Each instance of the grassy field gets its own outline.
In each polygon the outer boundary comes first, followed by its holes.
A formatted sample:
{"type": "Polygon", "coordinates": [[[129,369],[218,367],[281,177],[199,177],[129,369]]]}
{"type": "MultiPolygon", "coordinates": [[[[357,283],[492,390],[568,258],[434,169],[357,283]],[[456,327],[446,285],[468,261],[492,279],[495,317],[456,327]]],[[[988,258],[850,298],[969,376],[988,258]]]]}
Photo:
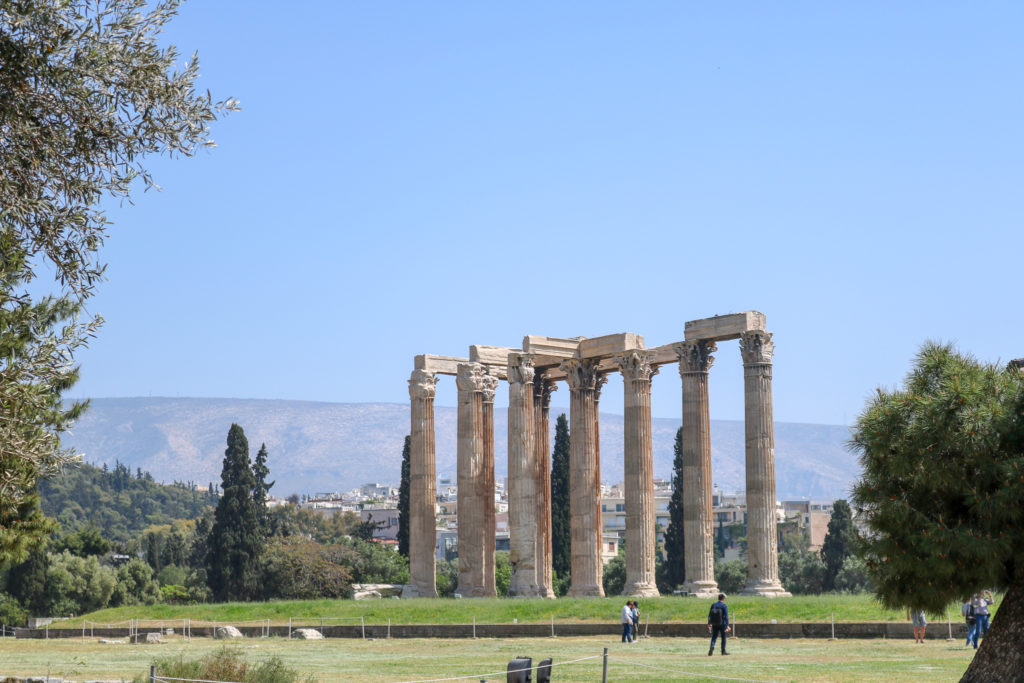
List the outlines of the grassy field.
{"type": "MultiPolygon", "coordinates": [[[[930,640],[921,646],[910,640],[788,640],[730,639],[731,657],[707,656],[707,639],[650,638],[634,644],[621,644],[618,638],[598,637],[565,638],[450,640],[409,639],[368,641],[344,639],[296,641],[274,638],[245,640],[236,648],[251,662],[277,655],[288,665],[325,683],[341,682],[393,683],[465,676],[467,681],[502,681],[508,661],[517,656],[554,659],[553,681],[594,683],[601,680],[602,649],[608,647],[608,681],[711,681],[723,679],[761,681],[955,681],[961,676],[975,653],[960,641],[930,640]]],[[[100,644],[95,640],[66,639],[42,641],[0,640],[0,675],[50,675],[76,680],[145,677],[153,660],[173,657],[197,658],[223,647],[222,642],[205,639],[184,640],[173,638],[163,645],[100,644]]]]}
{"type": "MultiPolygon", "coordinates": [[[[371,624],[430,624],[467,624],[476,619],[477,623],[548,623],[553,617],[556,623],[583,622],[617,622],[623,598],[546,599],[400,600],[355,601],[349,600],[277,601],[258,603],[233,603],[185,606],[159,605],[107,609],[53,626],[80,627],[83,621],[111,624],[133,619],[156,620],[176,620],[191,619],[194,624],[213,621],[238,624],[268,619],[277,624],[288,624],[288,618],[313,624],[323,617],[328,624],[357,623],[361,617],[371,624]]],[[[829,622],[833,613],[837,622],[906,621],[906,612],[883,609],[869,594],[848,595],[797,596],[786,599],[738,597],[728,599],[731,619],[736,622],[768,622],[774,619],[780,623],[829,622]]],[[[706,620],[709,602],[681,596],[639,600],[645,622],[700,622],[706,620]]],[[[959,605],[950,605],[953,620],[959,620],[959,605]]],[[[945,613],[929,616],[931,622],[945,621],[945,613]]]]}

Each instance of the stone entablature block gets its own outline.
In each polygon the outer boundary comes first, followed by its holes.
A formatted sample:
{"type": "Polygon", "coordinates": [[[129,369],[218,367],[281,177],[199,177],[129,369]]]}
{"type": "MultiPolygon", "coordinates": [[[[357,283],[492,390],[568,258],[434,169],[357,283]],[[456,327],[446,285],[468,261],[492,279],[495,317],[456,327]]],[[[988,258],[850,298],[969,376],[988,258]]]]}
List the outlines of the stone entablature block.
{"type": "Polygon", "coordinates": [[[685,341],[701,340],[708,341],[721,341],[739,338],[742,333],[754,330],[766,330],[766,318],[764,314],[757,311],[749,311],[742,313],[723,315],[685,322],[685,341]]]}

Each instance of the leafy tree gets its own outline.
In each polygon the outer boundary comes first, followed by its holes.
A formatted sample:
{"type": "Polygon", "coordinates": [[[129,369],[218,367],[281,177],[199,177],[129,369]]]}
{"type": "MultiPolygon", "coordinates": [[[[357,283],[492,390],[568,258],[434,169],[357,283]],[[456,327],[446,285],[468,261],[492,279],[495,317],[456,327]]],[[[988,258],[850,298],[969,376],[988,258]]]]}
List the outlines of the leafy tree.
{"type": "Polygon", "coordinates": [[[49,615],[61,615],[80,614],[100,609],[107,606],[117,584],[117,578],[113,569],[101,566],[95,556],[80,558],[66,551],[52,557],[46,580],[46,591],[48,611],[49,615]]]}
{"type": "Polygon", "coordinates": [[[410,513],[410,473],[411,437],[407,435],[404,441],[402,456],[401,475],[398,504],[398,513],[399,527],[397,535],[398,545],[398,552],[407,559],[409,555],[410,513]]]}
{"type": "Polygon", "coordinates": [[[122,606],[142,604],[148,605],[156,603],[160,597],[159,584],[155,578],[153,570],[149,565],[138,558],[132,558],[129,562],[117,568],[116,574],[117,580],[110,598],[112,606],[122,606]]]}
{"type": "Polygon", "coordinates": [[[511,581],[512,572],[512,568],[509,551],[495,551],[495,576],[496,592],[499,597],[508,597],[508,593],[511,581]]]}
{"type": "Polygon", "coordinates": [[[851,555],[846,558],[834,581],[834,590],[847,593],[859,593],[873,591],[874,587],[864,562],[861,558],[855,555],[851,555]]]}
{"type": "Polygon", "coordinates": [[[990,586],[1007,591],[990,630],[962,681],[1010,680],[1024,670],[1024,650],[1018,646],[1024,631],[1024,507],[1019,503],[1024,497],[1024,372],[1016,363],[1007,368],[981,363],[947,345],[929,342],[923,346],[901,388],[891,391],[881,389],[858,418],[851,444],[861,457],[862,477],[853,489],[853,500],[870,530],[863,542],[862,553],[880,600],[888,607],[910,606],[940,613],[949,602],[990,586]]]}
{"type": "Polygon", "coordinates": [[[255,484],[253,495],[261,527],[266,534],[268,522],[267,503],[269,491],[274,485],[275,481],[267,482],[270,469],[267,465],[268,453],[264,442],[258,452],[253,467],[253,474],[255,478],[255,484]]]}
{"type": "Polygon", "coordinates": [[[825,571],[825,566],[818,552],[810,550],[808,537],[805,530],[790,536],[788,548],[778,554],[780,580],[786,590],[795,594],[819,594],[824,591],[825,571]]]}
{"type": "Polygon", "coordinates": [[[5,593],[0,592],[0,623],[8,627],[17,626],[23,626],[27,623],[28,613],[21,605],[17,599],[5,593]]]}
{"type": "Polygon", "coordinates": [[[681,426],[675,435],[673,469],[673,490],[668,508],[670,520],[668,528],[665,534],[665,548],[667,556],[665,572],[668,585],[673,589],[686,582],[684,558],[685,543],[684,536],[682,433],[681,426]]]}
{"type": "Polygon", "coordinates": [[[256,484],[249,458],[248,442],[241,427],[232,423],[227,439],[227,446],[222,468],[222,494],[216,509],[208,543],[207,574],[210,588],[217,601],[256,599],[263,594],[260,584],[260,560],[264,538],[259,515],[253,495],[256,484]]]}
{"type": "Polygon", "coordinates": [[[852,512],[847,502],[843,499],[835,500],[826,536],[821,551],[821,556],[825,566],[825,576],[824,587],[827,592],[835,589],[836,578],[841,570],[846,559],[855,553],[858,535],[852,519],[852,512]]]}
{"type": "Polygon", "coordinates": [[[112,544],[102,537],[99,529],[95,526],[89,525],[62,537],[54,543],[54,551],[59,552],[66,550],[79,557],[96,556],[103,556],[111,550],[112,544]]]}
{"type": "Polygon", "coordinates": [[[264,558],[266,598],[289,599],[339,598],[348,597],[352,575],[350,567],[353,549],[340,545],[324,545],[313,540],[299,536],[275,537],[268,545],[264,558]]]}
{"type": "Polygon", "coordinates": [[[459,568],[458,570],[458,559],[439,559],[436,564],[436,584],[439,597],[446,598],[452,598],[457,588],[459,568]]]}
{"type": "Polygon", "coordinates": [[[563,412],[557,419],[552,457],[551,488],[552,548],[552,567],[562,582],[567,584],[570,580],[571,558],[570,502],[570,478],[569,457],[570,435],[566,416],[563,412]]]}
{"type": "Polygon", "coordinates": [[[147,187],[155,185],[142,163],[148,154],[191,155],[208,141],[208,127],[220,111],[238,108],[233,99],[214,105],[209,95],[195,92],[198,64],[194,57],[178,70],[176,49],[162,46],[159,34],[175,13],[179,0],[149,6],[137,0],[0,0],[0,215],[0,483],[0,560],[23,558],[32,543],[49,531],[32,494],[38,480],[73,462],[73,454],[59,446],[59,436],[81,412],[86,404],[61,405],[60,396],[79,376],[72,358],[103,322],[98,316],[90,318],[82,305],[93,293],[105,270],[98,256],[108,225],[101,203],[107,197],[128,198],[134,179],[141,178],[147,187]],[[28,287],[38,270],[55,273],[54,294],[38,284],[28,287]]]}
{"type": "Polygon", "coordinates": [[[604,567],[603,571],[602,582],[603,588],[606,596],[615,596],[622,595],[625,586],[626,576],[626,551],[624,547],[620,547],[618,555],[610,560],[604,567]]]}
{"type": "Polygon", "coordinates": [[[748,576],[748,570],[747,561],[740,559],[723,562],[716,562],[714,568],[715,578],[720,590],[728,594],[738,593],[743,589],[746,584],[748,576]]]}

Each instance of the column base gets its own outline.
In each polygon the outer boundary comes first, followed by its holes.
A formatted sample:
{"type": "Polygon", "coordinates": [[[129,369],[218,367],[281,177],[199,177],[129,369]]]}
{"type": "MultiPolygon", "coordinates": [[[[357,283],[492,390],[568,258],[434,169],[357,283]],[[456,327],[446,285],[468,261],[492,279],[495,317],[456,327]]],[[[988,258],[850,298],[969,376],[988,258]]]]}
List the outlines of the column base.
{"type": "Polygon", "coordinates": [[[656,586],[651,583],[646,583],[637,582],[633,583],[626,583],[622,594],[627,596],[642,597],[659,597],[660,593],[656,586]]]}
{"type": "Polygon", "coordinates": [[[761,580],[755,580],[751,579],[740,593],[743,596],[778,597],[783,598],[792,597],[792,593],[786,592],[779,581],[761,580]]]}
{"type": "Polygon", "coordinates": [[[401,598],[405,599],[410,598],[437,598],[438,596],[435,586],[418,586],[414,584],[408,584],[403,587],[401,598]]]}
{"type": "Polygon", "coordinates": [[[583,586],[572,585],[567,593],[567,597],[604,597],[605,595],[602,587],[597,585],[583,586]]]}
{"type": "Polygon", "coordinates": [[[549,599],[556,599],[556,594],[550,586],[538,586],[539,595],[538,597],[549,599]]]}
{"type": "Polygon", "coordinates": [[[535,584],[524,582],[518,585],[514,574],[509,587],[508,596],[516,598],[529,598],[544,597],[541,588],[535,584]]]}
{"type": "Polygon", "coordinates": [[[716,581],[712,580],[706,581],[689,581],[683,584],[683,590],[693,597],[704,598],[716,598],[720,592],[716,581]]]}

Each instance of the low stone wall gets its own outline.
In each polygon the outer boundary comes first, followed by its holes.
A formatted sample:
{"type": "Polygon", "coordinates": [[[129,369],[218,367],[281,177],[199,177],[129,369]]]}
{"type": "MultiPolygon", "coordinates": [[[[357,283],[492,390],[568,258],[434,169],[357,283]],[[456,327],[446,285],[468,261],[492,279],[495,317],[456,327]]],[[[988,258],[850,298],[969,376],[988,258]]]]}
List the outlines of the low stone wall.
{"type": "MultiPolygon", "coordinates": [[[[548,624],[494,624],[394,625],[366,624],[364,637],[380,639],[388,638],[485,638],[552,637],[552,625],[548,624]]],[[[740,623],[734,624],[735,638],[832,638],[833,629],[830,623],[740,623]]],[[[836,623],[834,627],[836,639],[859,639],[882,638],[909,639],[914,636],[910,622],[858,622],[854,623],[836,623]]],[[[700,623],[641,623],[640,634],[652,637],[698,638],[707,636],[707,625],[700,623]]],[[[554,636],[621,636],[621,625],[617,623],[554,623],[554,636]]],[[[16,638],[38,639],[49,638],[82,638],[83,630],[70,628],[16,629],[16,638]]],[[[365,629],[359,625],[313,626],[327,638],[363,638],[365,629]]],[[[130,636],[127,628],[93,628],[86,631],[87,635],[98,638],[126,639],[130,636]]],[[[928,639],[942,640],[949,636],[949,626],[940,622],[932,622],[925,633],[928,639]]],[[[267,634],[267,629],[258,626],[241,626],[237,629],[246,637],[257,638],[267,634]]],[[[192,637],[214,637],[214,627],[193,627],[190,632],[192,637]]],[[[269,636],[287,638],[290,627],[276,625],[269,628],[269,636]]],[[[966,639],[966,624],[959,622],[952,624],[952,637],[966,639]]],[[[139,638],[144,642],[147,633],[161,633],[161,628],[138,628],[139,638]]],[[[310,627],[310,624],[295,624],[291,630],[310,627]]],[[[175,635],[181,635],[180,629],[175,629],[175,635]]]]}

